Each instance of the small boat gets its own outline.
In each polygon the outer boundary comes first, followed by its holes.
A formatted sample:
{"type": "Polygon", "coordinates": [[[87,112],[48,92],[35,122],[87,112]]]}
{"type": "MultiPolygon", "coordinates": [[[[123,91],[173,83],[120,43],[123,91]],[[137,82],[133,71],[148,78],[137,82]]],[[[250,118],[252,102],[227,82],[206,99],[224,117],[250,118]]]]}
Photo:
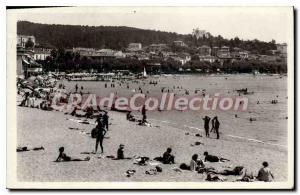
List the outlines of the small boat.
{"type": "Polygon", "coordinates": [[[144,65],[143,78],[147,78],[148,77],[146,71],[145,67],[144,65]]]}

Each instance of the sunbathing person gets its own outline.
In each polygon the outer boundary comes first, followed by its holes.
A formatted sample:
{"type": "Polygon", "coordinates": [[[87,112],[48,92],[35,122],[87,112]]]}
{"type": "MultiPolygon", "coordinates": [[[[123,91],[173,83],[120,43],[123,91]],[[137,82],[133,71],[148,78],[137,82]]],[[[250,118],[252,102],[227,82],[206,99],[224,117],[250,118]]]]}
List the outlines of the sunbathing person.
{"type": "Polygon", "coordinates": [[[240,176],[244,174],[244,167],[242,166],[238,166],[234,167],[232,170],[228,170],[226,169],[222,171],[216,171],[212,170],[208,172],[210,172],[216,174],[218,174],[226,176],[231,175],[236,176],[240,176]]]}
{"type": "Polygon", "coordinates": [[[86,114],[84,116],[87,118],[91,118],[93,114],[94,110],[92,106],[88,106],[90,107],[87,107],[85,111],[86,111],[86,114]]]}
{"type": "Polygon", "coordinates": [[[274,177],[269,167],[268,162],[264,162],[262,163],[263,167],[259,170],[258,175],[256,179],[260,181],[269,182],[271,182],[274,178],[274,177]]]}
{"type": "Polygon", "coordinates": [[[255,179],[252,172],[250,173],[252,174],[248,174],[246,169],[243,169],[241,177],[236,180],[236,181],[249,182],[253,182],[255,179]]]}
{"type": "Polygon", "coordinates": [[[226,179],[219,177],[219,176],[212,173],[208,173],[207,176],[206,181],[214,181],[212,182],[221,181],[225,181],[226,179]]]}
{"type": "Polygon", "coordinates": [[[59,155],[57,159],[56,158],[56,162],[72,161],[89,161],[90,159],[90,157],[87,157],[83,159],[78,159],[72,158],[68,156],[64,153],[64,147],[60,147],[59,150],[59,155]]]}
{"type": "Polygon", "coordinates": [[[208,161],[209,162],[223,162],[230,161],[230,160],[220,157],[212,155],[209,155],[207,151],[203,153],[205,154],[204,155],[205,157],[204,162],[208,161]]]}
{"type": "Polygon", "coordinates": [[[126,119],[129,121],[131,121],[135,122],[136,121],[135,117],[131,114],[131,111],[128,111],[126,115],[126,119]]]}
{"type": "Polygon", "coordinates": [[[19,152],[23,152],[33,150],[35,151],[40,150],[44,150],[44,147],[40,146],[42,147],[35,147],[31,149],[30,149],[27,147],[17,147],[16,151],[19,152]]]}

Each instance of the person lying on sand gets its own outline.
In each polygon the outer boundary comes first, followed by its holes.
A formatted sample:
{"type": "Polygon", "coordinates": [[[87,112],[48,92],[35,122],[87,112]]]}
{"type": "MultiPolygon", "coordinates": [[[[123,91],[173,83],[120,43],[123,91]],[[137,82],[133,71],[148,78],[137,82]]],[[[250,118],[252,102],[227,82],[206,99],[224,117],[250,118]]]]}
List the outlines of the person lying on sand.
{"type": "Polygon", "coordinates": [[[36,151],[40,150],[44,150],[44,147],[42,146],[40,147],[35,147],[31,149],[30,149],[27,147],[17,147],[16,151],[19,152],[23,152],[32,150],[36,151]]]}
{"type": "Polygon", "coordinates": [[[205,154],[204,155],[205,157],[204,162],[208,161],[209,162],[223,162],[230,161],[230,160],[220,157],[212,155],[209,155],[207,151],[203,153],[205,154]]]}
{"type": "Polygon", "coordinates": [[[134,160],[135,160],[134,164],[141,165],[142,166],[146,166],[147,165],[147,161],[151,160],[150,159],[149,157],[142,156],[144,157],[135,157],[134,160]]]}
{"type": "Polygon", "coordinates": [[[226,176],[231,175],[236,176],[240,176],[244,174],[244,170],[245,171],[243,166],[238,166],[234,167],[232,170],[228,170],[226,169],[222,171],[216,171],[212,170],[208,172],[210,172],[216,174],[218,174],[226,176]]]}
{"type": "Polygon", "coordinates": [[[251,174],[249,174],[247,173],[247,169],[244,168],[242,172],[243,172],[241,177],[236,180],[236,181],[247,182],[251,182],[255,181],[255,176],[254,178],[252,171],[251,174]]]}
{"type": "Polygon", "coordinates": [[[263,167],[259,170],[257,178],[256,178],[258,181],[271,182],[274,178],[273,174],[268,166],[269,166],[268,162],[264,162],[262,163],[263,167]]]}
{"type": "Polygon", "coordinates": [[[223,178],[218,176],[219,175],[216,175],[212,173],[208,173],[207,176],[206,181],[214,181],[212,182],[220,181],[224,181],[227,180],[223,178]]]}
{"type": "Polygon", "coordinates": [[[59,162],[70,161],[89,161],[90,159],[90,157],[87,157],[83,159],[80,159],[72,158],[68,156],[64,153],[64,147],[60,147],[59,150],[59,155],[55,162],[59,162]]]}
{"type": "Polygon", "coordinates": [[[145,116],[144,114],[142,120],[139,120],[139,121],[138,125],[143,126],[151,127],[151,124],[146,120],[147,118],[146,114],[145,116]]]}

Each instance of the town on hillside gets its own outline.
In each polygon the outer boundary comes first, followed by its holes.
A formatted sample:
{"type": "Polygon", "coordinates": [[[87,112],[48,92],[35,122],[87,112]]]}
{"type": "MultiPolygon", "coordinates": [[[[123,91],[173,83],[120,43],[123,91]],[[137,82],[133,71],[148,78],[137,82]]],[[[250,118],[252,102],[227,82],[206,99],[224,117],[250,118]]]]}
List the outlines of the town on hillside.
{"type": "MultiPolygon", "coordinates": [[[[230,47],[225,45],[219,46],[212,46],[201,44],[196,48],[192,48],[181,40],[175,41],[171,44],[159,43],[155,43],[148,45],[144,45],[141,43],[129,43],[127,48],[122,50],[115,50],[108,48],[104,48],[100,49],[79,47],[67,48],[57,48],[44,46],[47,45],[41,42],[31,35],[17,35],[17,75],[27,77],[33,74],[45,71],[62,72],[86,72],[90,73],[115,72],[126,71],[134,73],[140,73],[145,68],[148,74],[175,73],[260,73],[286,73],[287,67],[287,43],[276,44],[276,49],[267,51],[263,54],[256,52],[252,52],[236,47],[230,47]]],[[[206,33],[202,33],[196,37],[200,36],[205,38],[206,33]]]]}

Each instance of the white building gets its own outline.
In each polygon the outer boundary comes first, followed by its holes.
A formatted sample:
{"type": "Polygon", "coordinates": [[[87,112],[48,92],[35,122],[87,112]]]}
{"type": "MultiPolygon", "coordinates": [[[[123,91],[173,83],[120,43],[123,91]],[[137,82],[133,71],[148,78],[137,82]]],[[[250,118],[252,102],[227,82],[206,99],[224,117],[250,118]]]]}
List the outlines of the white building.
{"type": "Polygon", "coordinates": [[[128,48],[129,51],[138,51],[142,49],[142,44],[140,43],[129,43],[128,48]]]}
{"type": "Polygon", "coordinates": [[[34,59],[37,60],[47,60],[45,59],[51,55],[51,49],[43,48],[36,48],[34,51],[34,59]]]}
{"type": "Polygon", "coordinates": [[[183,47],[187,45],[182,41],[175,41],[173,42],[175,46],[183,47]]]}
{"type": "Polygon", "coordinates": [[[36,41],[34,36],[22,35],[17,35],[17,45],[21,47],[25,48],[25,44],[30,40],[34,43],[35,46],[36,41]]]}

